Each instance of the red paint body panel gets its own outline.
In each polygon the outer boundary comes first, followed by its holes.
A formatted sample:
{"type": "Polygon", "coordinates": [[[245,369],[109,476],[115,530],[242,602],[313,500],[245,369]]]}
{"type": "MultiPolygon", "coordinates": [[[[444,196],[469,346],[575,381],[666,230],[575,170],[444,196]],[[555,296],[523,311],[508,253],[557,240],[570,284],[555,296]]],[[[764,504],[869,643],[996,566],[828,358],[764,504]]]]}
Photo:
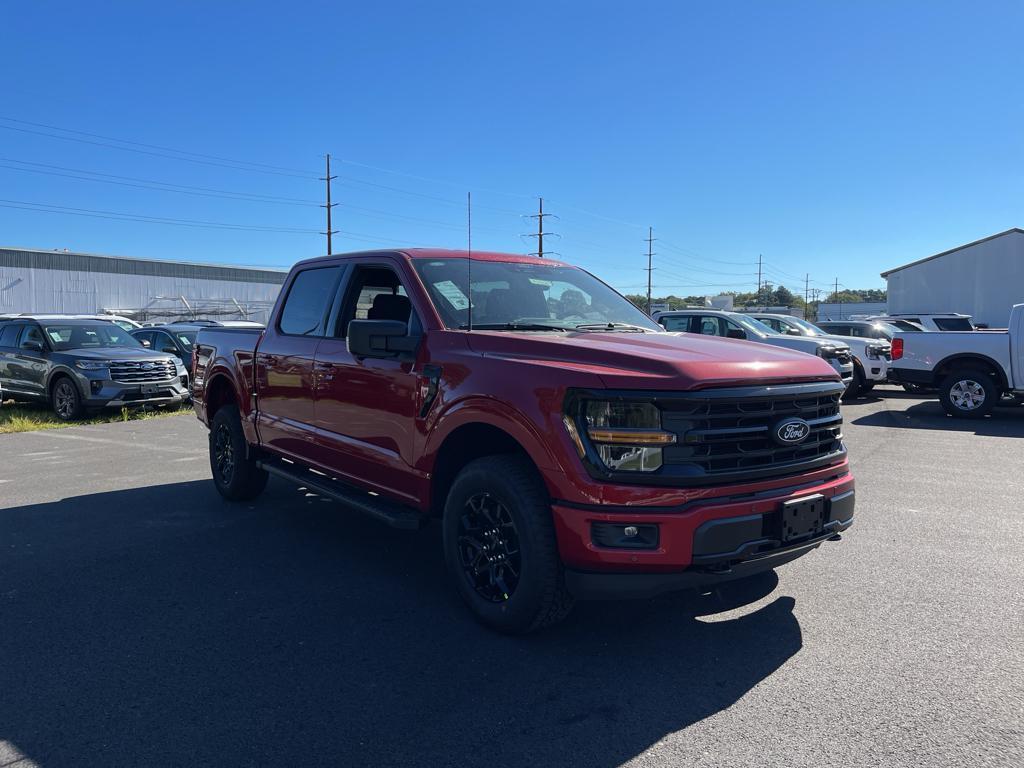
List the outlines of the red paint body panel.
{"type": "MultiPolygon", "coordinates": [[[[398,273],[425,331],[415,361],[354,359],[343,339],[284,336],[275,330],[282,303],[280,298],[264,334],[237,335],[234,331],[214,328],[200,332],[193,380],[195,408],[203,421],[220,402],[219,386],[229,388],[242,413],[247,437],[261,448],[305,463],[424,511],[431,508],[436,460],[447,439],[463,426],[486,424],[501,430],[517,442],[536,465],[551,497],[560,552],[569,567],[593,570],[677,570],[690,564],[693,530],[708,519],[764,512],[791,497],[820,493],[829,497],[853,486],[846,461],[814,471],[743,484],[693,487],[609,484],[587,473],[563,424],[563,406],[568,389],[672,391],[839,380],[829,363],[810,355],[746,341],[672,333],[512,333],[445,329],[409,259],[465,258],[465,251],[411,250],[399,252],[374,252],[322,258],[297,264],[281,292],[284,297],[297,270],[312,264],[388,264],[398,273]],[[663,539],[657,552],[603,550],[590,543],[589,523],[596,520],[661,523],[663,539]],[[439,366],[442,372],[436,399],[424,417],[420,415],[425,389],[424,367],[439,366]],[[768,491],[778,493],[753,502],[734,498],[768,491]]],[[[531,257],[474,252],[473,259],[538,263],[531,257]]]]}

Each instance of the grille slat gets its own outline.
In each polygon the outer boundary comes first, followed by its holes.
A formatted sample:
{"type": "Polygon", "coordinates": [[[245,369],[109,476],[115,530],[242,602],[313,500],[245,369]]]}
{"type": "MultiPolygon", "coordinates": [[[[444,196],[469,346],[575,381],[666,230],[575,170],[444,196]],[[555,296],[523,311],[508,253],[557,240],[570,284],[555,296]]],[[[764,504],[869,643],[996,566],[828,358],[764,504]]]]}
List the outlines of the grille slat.
{"type": "Polygon", "coordinates": [[[164,382],[175,377],[177,367],[171,360],[156,360],[154,361],[119,361],[110,365],[110,375],[112,380],[120,383],[135,384],[164,382]],[[152,366],[147,368],[143,366],[152,366]]]}

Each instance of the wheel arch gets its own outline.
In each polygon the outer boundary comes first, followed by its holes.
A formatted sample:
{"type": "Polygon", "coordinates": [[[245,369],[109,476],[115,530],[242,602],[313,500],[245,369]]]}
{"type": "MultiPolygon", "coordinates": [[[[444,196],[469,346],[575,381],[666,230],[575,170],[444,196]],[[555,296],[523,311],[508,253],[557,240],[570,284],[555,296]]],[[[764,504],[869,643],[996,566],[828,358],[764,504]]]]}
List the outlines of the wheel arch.
{"type": "Polygon", "coordinates": [[[992,375],[1002,390],[1008,389],[1008,384],[1003,366],[988,356],[972,353],[967,354],[954,354],[942,360],[933,368],[934,376],[934,382],[937,386],[948,375],[958,369],[974,368],[986,371],[992,375]]]}
{"type": "Polygon", "coordinates": [[[219,408],[229,404],[239,405],[237,391],[233,377],[226,370],[220,369],[205,381],[203,392],[203,405],[207,423],[211,423],[219,408]]]}

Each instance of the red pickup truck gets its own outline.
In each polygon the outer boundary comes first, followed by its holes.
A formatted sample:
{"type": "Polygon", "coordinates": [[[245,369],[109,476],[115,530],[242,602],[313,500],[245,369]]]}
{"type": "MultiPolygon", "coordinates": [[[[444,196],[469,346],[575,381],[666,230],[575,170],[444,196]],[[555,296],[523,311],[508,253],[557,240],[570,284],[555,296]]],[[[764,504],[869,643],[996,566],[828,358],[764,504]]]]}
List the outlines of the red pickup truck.
{"type": "Polygon", "coordinates": [[[500,631],[520,633],[554,623],[567,615],[575,599],[638,596],[716,584],[769,570],[834,539],[854,521],[854,486],[841,433],[840,397],[844,386],[828,363],[814,356],[745,341],[666,331],[612,289],[584,270],[552,260],[494,253],[410,249],[337,255],[304,261],[292,268],[265,330],[203,328],[194,351],[192,384],[196,413],[208,427],[213,482],[228,500],[253,499],[274,474],[401,528],[440,518],[446,563],[458,591],[479,620],[500,631]]]}

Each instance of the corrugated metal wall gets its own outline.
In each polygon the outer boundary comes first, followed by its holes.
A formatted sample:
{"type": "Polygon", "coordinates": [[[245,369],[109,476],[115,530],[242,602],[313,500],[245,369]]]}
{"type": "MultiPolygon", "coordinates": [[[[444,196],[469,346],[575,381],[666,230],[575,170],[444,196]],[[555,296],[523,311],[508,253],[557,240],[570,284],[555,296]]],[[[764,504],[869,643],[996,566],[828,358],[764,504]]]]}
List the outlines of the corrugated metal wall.
{"type": "Polygon", "coordinates": [[[92,313],[104,310],[139,309],[149,306],[170,306],[170,302],[154,302],[159,297],[183,297],[190,302],[223,303],[229,307],[234,301],[253,311],[252,319],[265,323],[269,305],[275,300],[286,275],[283,271],[120,258],[71,253],[0,249],[0,312],[19,312],[92,313]]]}
{"type": "Polygon", "coordinates": [[[976,321],[995,327],[1007,327],[1012,305],[1024,302],[1024,233],[1010,232],[1002,236],[984,241],[925,262],[892,272],[888,276],[888,307],[892,313],[935,313],[958,312],[972,315],[976,321]]]}

